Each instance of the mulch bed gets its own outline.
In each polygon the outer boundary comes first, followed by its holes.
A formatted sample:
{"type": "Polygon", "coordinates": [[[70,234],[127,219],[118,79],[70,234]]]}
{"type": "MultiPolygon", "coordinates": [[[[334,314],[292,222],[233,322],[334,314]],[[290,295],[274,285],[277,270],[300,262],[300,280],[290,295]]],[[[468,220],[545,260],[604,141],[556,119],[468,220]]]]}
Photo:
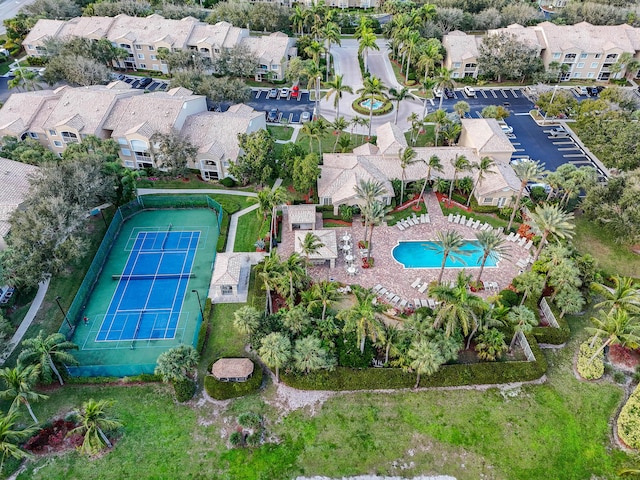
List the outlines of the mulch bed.
{"type": "Polygon", "coordinates": [[[618,345],[614,345],[609,348],[608,357],[611,363],[616,367],[624,370],[633,371],[640,363],[640,352],[637,350],[632,350],[618,345]]]}
{"type": "Polygon", "coordinates": [[[74,449],[80,446],[83,441],[83,435],[75,433],[69,434],[76,426],[73,422],[58,419],[48,426],[40,430],[37,434],[30,438],[24,446],[24,449],[34,454],[50,454],[74,449]]]}
{"type": "Polygon", "coordinates": [[[472,212],[471,208],[465,206],[453,200],[449,201],[448,196],[443,194],[439,192],[436,192],[436,195],[440,203],[445,203],[445,204],[449,209],[451,206],[455,206],[464,210],[468,212],[472,212]]]}

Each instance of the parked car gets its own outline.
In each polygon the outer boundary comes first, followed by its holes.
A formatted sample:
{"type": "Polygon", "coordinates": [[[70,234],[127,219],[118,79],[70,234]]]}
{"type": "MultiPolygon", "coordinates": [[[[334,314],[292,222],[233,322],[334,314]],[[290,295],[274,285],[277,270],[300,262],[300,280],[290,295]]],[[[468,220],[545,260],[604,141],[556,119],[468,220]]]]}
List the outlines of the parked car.
{"type": "Polygon", "coordinates": [[[153,79],[149,77],[144,77],[146,78],[141,79],[138,85],[138,87],[143,88],[147,87],[149,85],[153,82],[153,79]]]}
{"type": "Polygon", "coordinates": [[[500,124],[501,129],[505,134],[509,134],[513,133],[513,127],[510,126],[503,121],[498,121],[499,126],[500,124]]]}
{"type": "Polygon", "coordinates": [[[474,88],[470,86],[465,86],[463,90],[465,94],[469,97],[474,97],[476,96],[476,92],[474,88]]]}
{"type": "Polygon", "coordinates": [[[531,161],[530,157],[525,155],[525,156],[513,158],[510,160],[510,164],[512,165],[516,165],[521,163],[524,162],[531,161]]]}
{"type": "Polygon", "coordinates": [[[311,115],[310,117],[310,112],[306,111],[304,111],[301,115],[300,119],[300,123],[304,123],[310,121],[311,115]]]}
{"type": "Polygon", "coordinates": [[[559,126],[552,128],[549,132],[550,135],[554,137],[562,136],[566,136],[569,134],[563,126],[559,126]]]}
{"type": "Polygon", "coordinates": [[[116,78],[118,79],[116,80],[123,81],[127,78],[126,75],[122,74],[118,74],[116,78]]]}
{"type": "Polygon", "coordinates": [[[278,113],[279,113],[278,109],[274,108],[275,109],[271,109],[267,115],[267,121],[270,122],[277,122],[278,118],[278,113]]]}
{"type": "Polygon", "coordinates": [[[595,88],[597,89],[598,93],[600,93],[605,89],[607,88],[604,86],[596,86],[595,88]]]}
{"type": "Polygon", "coordinates": [[[587,87],[588,94],[591,96],[597,96],[599,92],[597,88],[598,87],[587,87]]]}
{"type": "Polygon", "coordinates": [[[268,98],[277,98],[278,94],[278,90],[276,89],[271,89],[268,94],[267,97],[268,98]]]}
{"type": "Polygon", "coordinates": [[[289,94],[289,89],[287,88],[281,88],[280,91],[280,98],[287,98],[289,94]]]}
{"type": "Polygon", "coordinates": [[[454,94],[453,90],[449,89],[450,88],[445,88],[444,90],[444,94],[446,98],[454,98],[454,94]]]}
{"type": "Polygon", "coordinates": [[[580,96],[587,96],[588,94],[587,88],[584,86],[577,86],[573,88],[573,89],[576,94],[580,96]]]}
{"type": "Polygon", "coordinates": [[[442,90],[435,87],[433,89],[433,93],[434,97],[439,98],[442,96],[442,90]]]}

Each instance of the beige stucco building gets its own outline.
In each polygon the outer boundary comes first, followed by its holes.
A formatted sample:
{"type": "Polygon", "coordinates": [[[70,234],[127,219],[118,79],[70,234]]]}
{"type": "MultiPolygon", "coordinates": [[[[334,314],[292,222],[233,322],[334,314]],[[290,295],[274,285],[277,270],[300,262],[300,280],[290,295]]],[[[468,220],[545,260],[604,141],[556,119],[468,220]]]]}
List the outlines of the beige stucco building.
{"type": "Polygon", "coordinates": [[[113,17],[78,17],[67,21],[42,19],[38,21],[22,43],[28,56],[46,56],[45,42],[47,38],[62,38],[79,37],[97,40],[104,38],[128,52],[129,56],[114,66],[134,70],[147,70],[168,73],[167,64],[157,57],[162,48],[173,52],[187,50],[193,52],[194,61],[198,58],[207,59],[212,61],[224,51],[238,45],[245,45],[259,58],[259,63],[256,67],[255,79],[260,81],[268,75],[272,80],[282,80],[290,58],[296,56],[295,39],[279,32],[261,36],[250,36],[248,29],[235,27],[227,22],[221,22],[211,25],[190,17],[179,20],[166,19],[160,15],[154,14],[147,17],[132,17],[122,14],[113,17]]]}
{"type": "MultiPolygon", "coordinates": [[[[516,24],[501,29],[489,30],[486,35],[508,33],[523,43],[536,48],[546,69],[553,62],[567,65],[568,71],[562,75],[562,80],[579,79],[606,81],[612,78],[619,78],[625,74],[638,78],[640,71],[614,73],[610,70],[624,52],[631,54],[636,60],[640,60],[640,29],[626,24],[613,26],[598,26],[583,22],[573,25],[557,25],[550,22],[543,22],[538,25],[527,27],[516,24]]],[[[453,70],[451,78],[476,77],[479,72],[477,64],[478,48],[482,40],[482,36],[467,35],[462,32],[454,31],[443,37],[443,44],[446,50],[445,66],[453,70]]]]}

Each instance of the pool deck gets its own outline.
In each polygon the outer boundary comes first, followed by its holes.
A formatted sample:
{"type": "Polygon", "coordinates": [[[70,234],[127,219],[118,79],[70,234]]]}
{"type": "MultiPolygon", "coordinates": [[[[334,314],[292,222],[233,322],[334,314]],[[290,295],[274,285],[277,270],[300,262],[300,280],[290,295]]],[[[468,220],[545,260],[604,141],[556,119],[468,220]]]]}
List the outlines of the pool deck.
{"type": "MultiPolygon", "coordinates": [[[[418,278],[427,282],[436,281],[441,268],[424,268],[406,269],[392,257],[392,249],[401,241],[436,240],[436,231],[456,230],[469,240],[475,240],[476,230],[466,226],[449,222],[442,212],[434,193],[426,195],[427,207],[431,222],[427,224],[419,224],[401,231],[395,226],[379,226],[374,228],[371,253],[376,262],[374,268],[368,269],[361,268],[360,263],[356,258],[356,275],[349,275],[346,270],[346,263],[341,255],[338,259],[334,269],[324,266],[310,268],[309,272],[312,277],[319,280],[333,280],[350,285],[357,284],[367,288],[372,288],[379,284],[413,304],[413,299],[427,299],[427,293],[421,293],[410,285],[418,278]]],[[[482,276],[483,283],[496,282],[499,290],[506,288],[522,269],[515,264],[521,258],[527,258],[533,250],[528,251],[517,243],[505,242],[509,257],[500,260],[497,267],[485,267],[482,276]]],[[[335,228],[338,238],[350,233],[355,244],[364,238],[364,227],[358,222],[354,222],[352,227],[335,228]]],[[[278,249],[281,258],[287,258],[294,250],[294,235],[285,228],[283,240],[278,249]]],[[[446,268],[443,275],[443,281],[455,281],[460,268],[446,268]]],[[[464,268],[475,279],[479,270],[479,266],[472,265],[464,268]]],[[[485,298],[498,292],[494,290],[485,290],[476,294],[485,298]]],[[[316,228],[322,228],[322,219],[316,221],[316,228]]],[[[407,216],[412,216],[412,210],[407,209],[407,216]]],[[[286,217],[282,225],[288,225],[286,217]]]]}

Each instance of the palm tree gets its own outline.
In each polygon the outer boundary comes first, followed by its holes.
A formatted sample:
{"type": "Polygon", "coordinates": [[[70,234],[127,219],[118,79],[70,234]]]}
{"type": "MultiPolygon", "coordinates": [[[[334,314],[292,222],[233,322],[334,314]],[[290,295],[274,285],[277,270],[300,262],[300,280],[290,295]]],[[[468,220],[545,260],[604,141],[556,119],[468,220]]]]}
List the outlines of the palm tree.
{"type": "Polygon", "coordinates": [[[315,122],[315,128],[317,133],[317,137],[319,150],[319,158],[322,158],[323,151],[322,146],[322,140],[328,132],[331,125],[329,122],[322,117],[319,117],[315,122]]]}
{"type": "Polygon", "coordinates": [[[317,253],[319,249],[326,245],[324,244],[316,234],[311,232],[307,232],[305,236],[299,239],[299,246],[306,259],[305,271],[310,260],[310,255],[317,253]]]}
{"type": "Polygon", "coordinates": [[[368,54],[370,49],[374,50],[379,51],[379,47],[376,42],[377,38],[373,31],[367,30],[362,33],[359,39],[358,55],[364,54],[363,59],[364,67],[364,71],[368,73],[368,54]]]}
{"type": "Polygon", "coordinates": [[[298,35],[302,35],[304,32],[303,28],[307,18],[307,14],[304,8],[299,5],[295,5],[292,13],[289,18],[293,26],[297,28],[298,35]]]}
{"type": "Polygon", "coordinates": [[[453,109],[460,118],[464,118],[465,114],[469,112],[470,111],[470,107],[468,103],[464,101],[459,101],[455,103],[453,109]]]}
{"type": "Polygon", "coordinates": [[[558,205],[543,204],[536,207],[535,211],[531,212],[534,230],[541,234],[541,238],[540,243],[534,255],[534,261],[537,260],[544,245],[548,237],[551,235],[561,239],[571,239],[573,236],[573,230],[575,226],[571,221],[574,219],[573,213],[564,212],[558,205]]]}
{"type": "Polygon", "coordinates": [[[35,365],[22,366],[19,362],[15,368],[8,368],[0,369],[0,376],[8,389],[0,392],[0,398],[12,401],[11,408],[16,409],[19,404],[24,404],[32,418],[35,424],[39,422],[31,407],[31,402],[35,402],[42,399],[48,399],[47,395],[40,394],[34,391],[32,387],[36,383],[39,376],[39,366],[35,365]]]}
{"type": "Polygon", "coordinates": [[[440,100],[438,109],[441,110],[444,97],[444,89],[447,88],[453,89],[455,87],[455,83],[452,78],[453,70],[450,70],[445,67],[440,67],[437,71],[435,76],[436,86],[441,92],[440,100]]]}
{"type": "Polygon", "coordinates": [[[364,79],[363,88],[359,89],[356,93],[360,94],[364,98],[368,98],[370,102],[369,107],[370,112],[369,117],[369,131],[368,136],[371,137],[371,127],[372,121],[373,103],[377,95],[378,96],[384,96],[383,92],[387,90],[387,88],[384,84],[379,78],[374,76],[371,76],[364,79]]]}
{"type": "Polygon", "coordinates": [[[417,159],[417,153],[410,147],[405,148],[401,148],[398,153],[400,164],[402,171],[401,188],[400,205],[402,205],[404,201],[404,193],[406,178],[406,168],[411,165],[416,163],[420,159],[417,159]]]}
{"type": "Polygon", "coordinates": [[[485,361],[494,361],[500,358],[507,349],[508,348],[505,343],[505,334],[494,328],[490,328],[478,335],[475,349],[478,355],[478,358],[485,361]]]}
{"type": "MultiPolygon", "coordinates": [[[[367,118],[356,115],[351,121],[352,126],[358,126],[368,127],[370,126],[370,122],[367,118]]],[[[352,133],[353,131],[353,127],[352,128],[352,133]]]]}
{"type": "Polygon", "coordinates": [[[235,329],[242,334],[247,336],[248,340],[256,332],[260,325],[260,312],[253,307],[248,305],[245,305],[234,312],[233,316],[234,316],[233,324],[235,329]]]}
{"type": "Polygon", "coordinates": [[[326,81],[329,82],[329,77],[331,60],[331,56],[330,52],[331,46],[334,43],[341,47],[340,29],[337,23],[333,22],[328,22],[322,30],[322,35],[327,43],[325,50],[326,54],[326,81]]]}
{"type": "Polygon", "coordinates": [[[486,156],[481,159],[479,163],[475,165],[475,168],[478,172],[478,176],[472,190],[469,195],[466,206],[469,207],[471,199],[477,188],[477,187],[481,185],[487,174],[495,174],[496,172],[492,169],[495,165],[494,160],[490,157],[486,156]]]}
{"type": "Polygon", "coordinates": [[[505,258],[508,254],[508,249],[505,245],[505,241],[504,236],[493,231],[485,231],[476,232],[476,236],[477,240],[482,250],[483,254],[481,260],[480,270],[477,277],[476,282],[480,282],[481,278],[486,262],[489,257],[497,261],[500,258],[505,258]]]}
{"type": "Polygon", "coordinates": [[[16,428],[18,413],[14,410],[10,409],[6,415],[0,417],[0,451],[2,455],[0,462],[0,472],[2,472],[4,462],[7,457],[13,458],[18,460],[30,457],[30,454],[20,449],[19,445],[23,443],[33,435],[37,431],[37,427],[33,426],[19,430],[16,428]]]}
{"type": "Polygon", "coordinates": [[[461,257],[470,253],[462,250],[462,246],[466,243],[461,234],[454,230],[450,230],[448,231],[436,231],[436,242],[427,246],[428,248],[436,251],[443,256],[440,272],[437,281],[438,285],[442,282],[442,278],[447,258],[451,257],[454,260],[459,261],[464,263],[461,257]]]}
{"type": "Polygon", "coordinates": [[[353,93],[352,87],[343,83],[343,75],[336,75],[333,81],[329,82],[327,79],[327,86],[330,88],[327,92],[325,97],[327,101],[334,95],[334,107],[336,110],[336,118],[340,118],[339,111],[339,107],[340,101],[344,92],[353,93]]]}
{"type": "Polygon", "coordinates": [[[524,190],[529,182],[536,182],[542,179],[547,172],[544,164],[537,161],[529,160],[531,161],[523,161],[518,163],[513,167],[517,176],[521,179],[520,187],[513,206],[513,210],[506,230],[509,231],[511,229],[516,213],[520,207],[520,203],[524,190]]]}
{"type": "Polygon", "coordinates": [[[417,68],[424,70],[424,81],[426,82],[429,73],[431,69],[435,68],[435,64],[440,62],[444,59],[441,51],[442,43],[436,38],[431,38],[421,44],[419,50],[419,56],[417,64],[417,68]]]}
{"type": "Polygon", "coordinates": [[[332,358],[328,357],[326,349],[322,347],[322,343],[320,339],[314,336],[307,336],[296,341],[292,356],[295,368],[301,372],[307,374],[313,371],[329,368],[333,368],[334,362],[332,358]]]}
{"type": "Polygon", "coordinates": [[[593,358],[604,349],[608,346],[618,344],[624,347],[637,348],[640,343],[640,324],[637,316],[634,316],[621,309],[615,309],[611,311],[603,314],[602,318],[594,317],[591,318],[594,327],[586,327],[585,330],[593,335],[592,347],[596,339],[601,337],[606,339],[598,350],[594,353],[593,358]]]}
{"type": "Polygon", "coordinates": [[[289,338],[278,332],[273,332],[263,338],[258,352],[262,360],[271,368],[275,368],[276,383],[279,383],[279,369],[287,362],[291,355],[291,343],[289,338]]]}
{"type": "Polygon", "coordinates": [[[356,298],[356,304],[350,308],[339,312],[337,318],[345,322],[345,331],[355,331],[356,333],[360,351],[364,353],[365,341],[368,336],[374,339],[381,335],[382,325],[376,317],[376,312],[381,310],[381,305],[372,303],[377,296],[370,290],[355,288],[353,291],[356,298]]]}
{"type": "Polygon", "coordinates": [[[313,309],[318,305],[322,305],[321,321],[325,322],[327,308],[334,302],[337,300],[338,296],[337,290],[338,286],[336,282],[328,281],[324,280],[316,283],[311,288],[311,293],[312,297],[308,304],[308,309],[313,309]]]}
{"type": "Polygon", "coordinates": [[[411,360],[410,367],[415,370],[417,375],[414,389],[418,388],[420,381],[421,375],[433,375],[438,371],[441,365],[446,362],[435,342],[424,339],[412,343],[407,353],[408,356],[411,360]]]}
{"type": "Polygon", "coordinates": [[[431,181],[431,174],[432,170],[439,172],[443,172],[443,167],[441,161],[437,155],[432,155],[429,160],[425,162],[427,166],[427,174],[421,190],[420,197],[424,202],[426,210],[426,197],[425,199],[424,194],[426,187],[427,183],[431,181]]]}
{"type": "Polygon", "coordinates": [[[64,335],[60,333],[54,333],[44,338],[44,331],[40,331],[37,337],[27,339],[22,342],[22,350],[18,358],[18,363],[39,365],[40,378],[43,383],[50,384],[54,373],[57,377],[60,385],[64,384],[62,377],[55,364],[72,365],[78,365],[78,361],[68,352],[79,348],[72,342],[67,341],[64,335]]]}
{"type": "Polygon", "coordinates": [[[322,78],[322,72],[318,66],[315,63],[311,62],[307,64],[304,70],[304,74],[306,74],[308,78],[307,89],[315,88],[314,111],[314,115],[317,116],[319,115],[320,87],[320,83],[322,78]]]}
{"type": "Polygon", "coordinates": [[[456,155],[455,159],[451,163],[454,168],[454,174],[449,189],[448,201],[450,207],[451,205],[452,196],[454,184],[456,183],[458,173],[465,171],[470,171],[472,167],[471,162],[463,155],[456,155]]]}
{"type": "Polygon", "coordinates": [[[368,221],[370,231],[368,240],[367,261],[371,258],[372,244],[372,238],[374,227],[384,221],[390,208],[390,207],[377,200],[365,206],[362,211],[368,221]]]}
{"type": "Polygon", "coordinates": [[[419,134],[422,123],[417,113],[413,112],[406,119],[411,125],[411,130],[410,141],[413,146],[416,142],[419,134]]]}
{"type": "Polygon", "coordinates": [[[319,138],[315,122],[313,121],[303,123],[300,133],[305,136],[309,137],[309,152],[312,153],[313,151],[313,140],[319,138]]]}
{"type": "Polygon", "coordinates": [[[388,90],[392,100],[396,102],[396,111],[395,115],[394,124],[397,124],[398,115],[399,111],[399,106],[400,102],[408,97],[409,93],[409,89],[407,87],[403,87],[399,89],[392,88],[388,90]]]}
{"type": "Polygon", "coordinates": [[[514,330],[514,334],[509,346],[509,351],[512,351],[519,333],[525,334],[530,332],[538,323],[537,319],[533,311],[523,305],[512,307],[506,317],[509,324],[511,324],[514,330]]]}
{"type": "Polygon", "coordinates": [[[275,249],[272,249],[269,254],[257,267],[258,276],[261,278],[264,284],[267,295],[267,310],[269,314],[273,313],[272,296],[271,294],[272,290],[276,289],[281,277],[283,273],[283,267],[279,257],[275,249]]]}
{"type": "Polygon", "coordinates": [[[108,410],[114,405],[114,401],[89,399],[87,402],[83,403],[79,413],[80,425],[71,431],[74,432],[83,433],[84,439],[79,451],[92,455],[98,453],[105,444],[110,449],[113,445],[104,432],[114,431],[123,426],[117,419],[113,418],[108,415],[108,410]]]}
{"type": "Polygon", "coordinates": [[[14,78],[10,80],[7,85],[9,89],[24,87],[26,91],[27,90],[32,90],[34,91],[42,88],[38,82],[39,78],[39,74],[33,71],[29,70],[24,70],[20,68],[14,72],[14,78]]]}
{"type": "MultiPolygon", "coordinates": [[[[370,205],[374,203],[379,197],[386,193],[386,189],[380,182],[372,180],[366,180],[360,179],[359,183],[354,188],[356,193],[356,197],[363,200],[363,204],[361,205],[361,209],[371,209],[370,205]]],[[[368,224],[368,218],[366,215],[364,229],[365,236],[364,240],[366,241],[366,235],[368,224]]]]}
{"type": "Polygon", "coordinates": [[[640,285],[637,281],[630,277],[623,277],[616,275],[610,279],[613,284],[613,289],[601,283],[593,282],[590,286],[591,290],[604,299],[594,307],[610,313],[617,309],[623,310],[632,314],[636,314],[640,313],[640,285]]]}
{"type": "Polygon", "coordinates": [[[271,214],[270,228],[269,233],[270,239],[274,237],[275,227],[277,219],[275,213],[276,207],[285,203],[288,199],[289,195],[285,187],[280,186],[276,188],[265,188],[258,192],[257,200],[259,204],[258,215],[262,214],[264,222],[269,214],[271,214]]]}
{"type": "Polygon", "coordinates": [[[349,136],[345,135],[339,135],[337,139],[336,144],[339,148],[340,153],[347,153],[350,149],[351,142],[349,136]]]}
{"type": "Polygon", "coordinates": [[[442,129],[444,124],[448,121],[446,111],[442,110],[443,109],[438,109],[431,115],[433,118],[435,138],[435,145],[437,148],[439,141],[439,134],[442,129]]]}
{"type": "MultiPolygon", "coordinates": [[[[532,271],[527,271],[514,278],[512,282],[513,285],[519,293],[524,294],[519,305],[523,305],[529,296],[534,294],[538,297],[541,294],[544,288],[545,282],[543,278],[539,273],[532,271]]],[[[538,299],[537,297],[536,303],[537,305],[538,299]]]]}
{"type": "Polygon", "coordinates": [[[298,253],[294,252],[282,263],[283,273],[279,286],[281,295],[288,298],[287,302],[290,308],[294,306],[295,302],[296,291],[303,286],[306,280],[306,272],[304,267],[305,263],[304,259],[298,253]]]}
{"type": "MultiPolygon", "coordinates": [[[[337,147],[339,142],[340,138],[343,137],[341,134],[343,130],[345,130],[348,126],[347,120],[343,117],[336,117],[334,121],[331,125],[334,130],[334,134],[336,135],[336,140],[334,144],[333,152],[335,153],[337,147]]],[[[344,136],[348,143],[348,137],[344,136]]]]}
{"type": "Polygon", "coordinates": [[[199,361],[199,354],[192,345],[179,345],[158,355],[156,366],[153,374],[161,376],[164,382],[178,383],[185,380],[193,377],[193,373],[199,361]]]}
{"type": "Polygon", "coordinates": [[[389,324],[387,325],[383,325],[383,330],[382,335],[379,340],[379,345],[385,349],[385,364],[388,364],[391,351],[394,350],[396,356],[398,350],[397,346],[401,338],[401,331],[398,327],[393,324],[389,324]]]}
{"type": "Polygon", "coordinates": [[[317,68],[319,68],[319,63],[321,54],[324,53],[325,49],[321,43],[317,41],[313,41],[305,48],[304,52],[311,57],[313,61],[317,68]]]}
{"type": "Polygon", "coordinates": [[[403,50],[405,50],[407,54],[407,65],[405,77],[405,81],[408,82],[408,79],[411,61],[415,51],[418,47],[422,41],[422,37],[419,31],[413,30],[414,31],[409,31],[403,40],[403,50]]]}

